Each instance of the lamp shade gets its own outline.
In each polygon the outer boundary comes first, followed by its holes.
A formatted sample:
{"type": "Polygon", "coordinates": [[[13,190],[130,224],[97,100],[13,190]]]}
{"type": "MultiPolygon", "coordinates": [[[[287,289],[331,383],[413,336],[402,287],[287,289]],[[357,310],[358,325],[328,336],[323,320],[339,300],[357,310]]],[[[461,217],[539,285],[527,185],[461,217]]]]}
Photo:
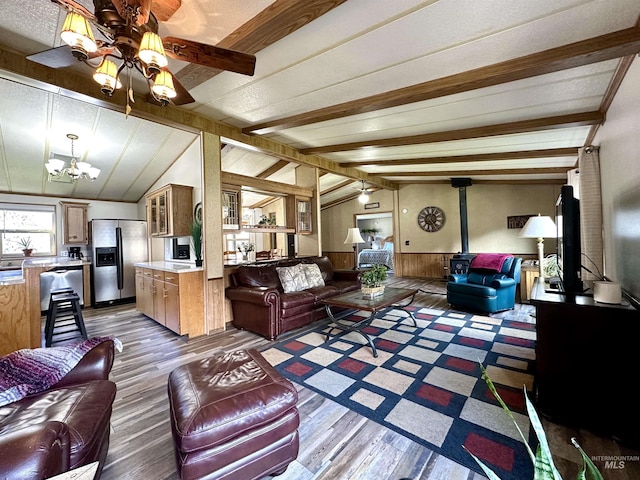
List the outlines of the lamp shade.
{"type": "Polygon", "coordinates": [[[347,236],[344,242],[344,244],[364,243],[365,241],[361,236],[359,228],[355,227],[356,228],[349,228],[348,231],[347,236]]]}
{"type": "Polygon", "coordinates": [[[537,215],[529,218],[518,237],[531,238],[553,238],[557,236],[557,227],[553,220],[548,216],[537,215]]]}
{"type": "Polygon", "coordinates": [[[97,51],[97,45],[94,39],[89,23],[85,17],[74,12],[69,12],[63,25],[61,33],[61,38],[65,43],[73,48],[78,48],[85,52],[93,52],[97,51]]]}
{"type": "Polygon", "coordinates": [[[168,71],[164,70],[156,75],[153,83],[152,90],[155,95],[157,99],[167,101],[172,98],[176,97],[177,93],[174,86],[172,76],[168,71]]]}
{"type": "Polygon", "coordinates": [[[158,35],[149,31],[144,33],[140,45],[138,53],[139,58],[150,68],[158,70],[163,67],[167,66],[168,62],[165,55],[162,40],[158,35]]]}

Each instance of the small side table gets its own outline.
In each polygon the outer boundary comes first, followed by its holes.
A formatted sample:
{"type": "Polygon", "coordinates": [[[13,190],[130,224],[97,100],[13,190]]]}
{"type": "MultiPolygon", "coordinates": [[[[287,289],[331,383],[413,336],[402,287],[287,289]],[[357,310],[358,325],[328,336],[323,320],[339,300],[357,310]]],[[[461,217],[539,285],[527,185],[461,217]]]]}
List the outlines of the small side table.
{"type": "Polygon", "coordinates": [[[520,294],[521,298],[521,302],[529,302],[531,297],[531,293],[535,278],[539,277],[539,267],[532,265],[525,265],[523,264],[521,268],[520,294]]]}

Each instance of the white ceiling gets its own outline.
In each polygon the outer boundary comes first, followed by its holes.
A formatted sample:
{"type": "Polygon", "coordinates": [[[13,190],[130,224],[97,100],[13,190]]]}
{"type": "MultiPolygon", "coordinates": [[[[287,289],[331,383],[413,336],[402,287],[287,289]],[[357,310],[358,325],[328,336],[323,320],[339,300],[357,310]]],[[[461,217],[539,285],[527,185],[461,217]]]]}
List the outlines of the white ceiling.
{"type": "MultiPolygon", "coordinates": [[[[337,112],[327,120],[270,131],[263,129],[253,133],[302,150],[362,142],[316,153],[346,167],[353,162],[391,161],[581,147],[588,141],[592,126],[543,127],[516,133],[469,135],[445,135],[447,141],[402,141],[396,146],[373,146],[378,141],[530,121],[550,117],[604,111],[606,94],[621,60],[614,55],[610,59],[512,81],[382,108],[367,108],[380,94],[463,73],[465,83],[477,76],[470,71],[633,27],[640,13],[640,0],[442,0],[438,1],[386,0],[307,0],[299,5],[332,4],[335,8],[255,53],[257,58],[255,76],[223,72],[188,90],[197,102],[175,108],[190,110],[242,129],[334,106],[337,112]],[[357,111],[342,117],[350,102],[371,98],[357,111]]],[[[54,86],[44,90],[0,63],[0,192],[136,201],[197,137],[196,132],[180,130],[119,113],[71,98],[54,86]],[[43,165],[51,153],[71,155],[67,133],[77,133],[76,154],[103,171],[96,183],[71,185],[47,182],[43,165]]],[[[359,174],[375,175],[367,184],[376,184],[376,175],[392,182],[448,181],[452,176],[464,176],[479,181],[562,181],[576,160],[575,152],[555,157],[508,158],[480,161],[467,157],[449,162],[378,165],[356,164],[359,174]]],[[[170,20],[161,24],[159,33],[214,44],[229,45],[228,35],[268,7],[277,8],[284,0],[187,0],[170,20]]],[[[0,19],[0,48],[28,55],[61,45],[58,34],[65,13],[50,0],[31,0],[27,9],[24,2],[4,2],[0,19]]],[[[227,146],[223,162],[225,171],[256,176],[280,159],[227,146]]],[[[354,178],[353,182],[322,196],[323,205],[356,193],[361,181],[354,178]]],[[[322,192],[345,181],[344,171],[320,177],[322,192]]],[[[267,178],[293,184],[295,163],[267,178]]],[[[184,62],[170,60],[170,70],[188,84],[184,62]]],[[[73,70],[90,80],[91,69],[79,63],[73,70]]],[[[146,86],[135,84],[138,103],[144,100],[146,86]]],[[[93,2],[80,0],[91,11],[93,2]]]]}

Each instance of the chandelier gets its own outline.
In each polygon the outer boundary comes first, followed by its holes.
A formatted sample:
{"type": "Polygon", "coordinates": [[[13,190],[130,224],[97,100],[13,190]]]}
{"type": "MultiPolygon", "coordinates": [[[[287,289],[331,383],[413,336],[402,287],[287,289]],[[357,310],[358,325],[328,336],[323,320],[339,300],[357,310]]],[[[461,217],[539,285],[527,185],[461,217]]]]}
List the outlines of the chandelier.
{"type": "Polygon", "coordinates": [[[78,162],[74,153],[74,143],[79,137],[73,133],[65,135],[71,140],[71,158],[69,167],[65,167],[64,160],[54,158],[50,158],[45,165],[48,172],[48,181],[57,180],[61,179],[67,174],[73,183],[79,179],[84,179],[92,183],[98,177],[100,169],[93,167],[88,162],[78,162]]]}
{"type": "Polygon", "coordinates": [[[126,112],[127,116],[131,111],[130,102],[134,102],[131,74],[135,68],[148,82],[151,94],[156,101],[165,106],[177,95],[171,73],[165,69],[168,64],[161,38],[151,30],[143,33],[137,26],[140,6],[133,7],[124,2],[124,13],[126,25],[124,34],[116,37],[112,45],[100,41],[100,48],[94,37],[88,19],[74,11],[68,13],[62,28],[61,37],[64,42],[71,47],[73,56],[95,69],[88,61],[91,53],[103,57],[93,76],[94,80],[100,85],[102,93],[109,97],[113,94],[114,90],[122,87],[120,75],[126,67],[128,76],[126,112]],[[119,67],[113,60],[120,62],[119,67]]]}

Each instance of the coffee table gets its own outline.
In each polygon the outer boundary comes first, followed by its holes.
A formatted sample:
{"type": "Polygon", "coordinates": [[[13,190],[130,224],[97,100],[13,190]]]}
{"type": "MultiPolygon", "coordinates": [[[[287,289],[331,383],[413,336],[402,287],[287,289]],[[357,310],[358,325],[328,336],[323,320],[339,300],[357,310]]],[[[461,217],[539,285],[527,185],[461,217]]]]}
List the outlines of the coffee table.
{"type": "Polygon", "coordinates": [[[321,300],[324,305],[328,316],[334,323],[327,332],[325,342],[329,340],[332,332],[337,329],[346,332],[356,332],[366,339],[372,350],[374,358],[378,356],[376,348],[370,336],[361,330],[371,324],[377,313],[388,307],[393,307],[402,309],[408,313],[413,322],[414,326],[417,326],[416,320],[411,311],[404,309],[413,302],[418,289],[411,289],[386,287],[382,295],[370,298],[359,291],[348,292],[321,300]],[[353,310],[368,311],[370,315],[359,322],[347,322],[342,319],[351,314],[353,310]],[[348,309],[337,314],[332,313],[331,307],[345,308],[348,309]]]}

